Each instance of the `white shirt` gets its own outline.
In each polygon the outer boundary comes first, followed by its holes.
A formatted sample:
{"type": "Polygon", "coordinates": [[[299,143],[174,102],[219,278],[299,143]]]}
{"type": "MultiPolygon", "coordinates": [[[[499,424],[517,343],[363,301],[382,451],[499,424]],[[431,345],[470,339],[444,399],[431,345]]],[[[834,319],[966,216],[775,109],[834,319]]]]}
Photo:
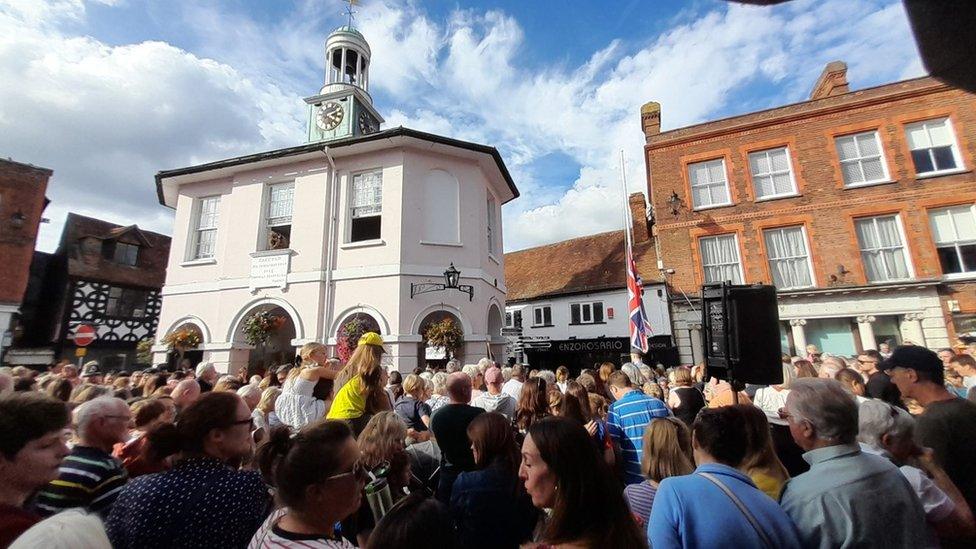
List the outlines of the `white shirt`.
{"type": "Polygon", "coordinates": [[[753,400],[753,404],[765,412],[770,423],[782,425],[786,425],[787,421],[779,417],[779,410],[785,407],[786,399],[790,392],[788,389],[777,390],[772,387],[765,387],[758,389],[753,400]]]}
{"type": "Polygon", "coordinates": [[[504,384],[502,388],[502,392],[511,396],[517,401],[520,397],[521,392],[523,384],[524,383],[516,379],[512,378],[504,384]]]}
{"type": "Polygon", "coordinates": [[[496,412],[505,416],[509,419],[513,418],[517,403],[515,399],[508,394],[504,393],[493,395],[486,392],[473,399],[470,405],[481,408],[489,412],[496,412]]]}

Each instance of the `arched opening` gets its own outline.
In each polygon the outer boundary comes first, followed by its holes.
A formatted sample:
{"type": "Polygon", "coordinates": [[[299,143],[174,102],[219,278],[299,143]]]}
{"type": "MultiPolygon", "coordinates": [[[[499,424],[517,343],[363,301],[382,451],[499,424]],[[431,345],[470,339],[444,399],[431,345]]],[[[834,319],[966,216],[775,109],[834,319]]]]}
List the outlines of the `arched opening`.
{"type": "Polygon", "coordinates": [[[359,338],[366,332],[371,332],[382,333],[379,323],[375,318],[367,313],[361,312],[356,312],[346,317],[340,322],[335,334],[336,342],[335,353],[343,363],[347,361],[357,346],[359,338]]]}
{"type": "Polygon", "coordinates": [[[503,338],[502,334],[503,324],[503,318],[500,310],[497,304],[493,303],[489,306],[488,315],[488,333],[493,343],[499,342],[503,338]]]}
{"type": "Polygon", "coordinates": [[[243,343],[252,346],[248,355],[248,375],[262,374],[274,366],[293,362],[296,350],[291,342],[296,338],[296,322],[284,308],[274,303],[262,303],[251,308],[242,316],[234,332],[232,339],[234,343],[243,343]]]}
{"type": "Polygon", "coordinates": [[[203,351],[200,347],[206,341],[204,331],[196,323],[187,321],[175,325],[164,337],[162,342],[169,347],[166,364],[168,370],[193,370],[203,359],[203,351]]]}
{"type": "Polygon", "coordinates": [[[419,333],[423,339],[418,345],[418,365],[423,367],[428,365],[437,368],[446,366],[447,361],[454,358],[463,359],[463,325],[460,319],[450,311],[438,310],[426,315],[419,325],[419,333]],[[453,331],[460,342],[452,348],[437,345],[432,341],[434,332],[441,334],[449,330],[453,331]]]}

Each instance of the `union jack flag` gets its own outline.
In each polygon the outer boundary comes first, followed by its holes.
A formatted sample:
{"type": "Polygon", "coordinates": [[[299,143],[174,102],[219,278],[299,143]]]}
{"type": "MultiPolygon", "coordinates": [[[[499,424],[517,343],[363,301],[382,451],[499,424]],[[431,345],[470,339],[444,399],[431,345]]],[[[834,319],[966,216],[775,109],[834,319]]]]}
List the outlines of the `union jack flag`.
{"type": "Polygon", "coordinates": [[[652,332],[643,304],[643,283],[637,271],[629,238],[626,244],[628,302],[629,314],[630,338],[632,348],[638,349],[643,353],[649,352],[648,337],[652,332]]]}

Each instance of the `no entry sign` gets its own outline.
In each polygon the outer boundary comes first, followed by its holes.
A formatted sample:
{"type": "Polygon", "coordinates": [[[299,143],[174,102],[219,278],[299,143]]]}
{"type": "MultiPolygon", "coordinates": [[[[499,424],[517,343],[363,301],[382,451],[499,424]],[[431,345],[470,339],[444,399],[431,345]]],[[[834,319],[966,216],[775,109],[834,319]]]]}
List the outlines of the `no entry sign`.
{"type": "Polygon", "coordinates": [[[73,335],[73,339],[76,346],[81,347],[86,347],[96,339],[96,331],[93,326],[86,324],[81,324],[76,327],[73,335]]]}

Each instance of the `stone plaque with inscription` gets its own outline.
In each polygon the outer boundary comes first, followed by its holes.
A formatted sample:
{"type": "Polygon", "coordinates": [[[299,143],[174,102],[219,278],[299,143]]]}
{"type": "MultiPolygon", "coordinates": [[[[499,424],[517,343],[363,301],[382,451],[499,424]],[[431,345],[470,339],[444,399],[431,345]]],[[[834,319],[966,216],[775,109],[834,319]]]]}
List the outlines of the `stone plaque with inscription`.
{"type": "Polygon", "coordinates": [[[253,289],[272,287],[286,288],[291,256],[290,251],[286,250],[281,253],[265,253],[252,255],[250,273],[249,287],[253,289]]]}

